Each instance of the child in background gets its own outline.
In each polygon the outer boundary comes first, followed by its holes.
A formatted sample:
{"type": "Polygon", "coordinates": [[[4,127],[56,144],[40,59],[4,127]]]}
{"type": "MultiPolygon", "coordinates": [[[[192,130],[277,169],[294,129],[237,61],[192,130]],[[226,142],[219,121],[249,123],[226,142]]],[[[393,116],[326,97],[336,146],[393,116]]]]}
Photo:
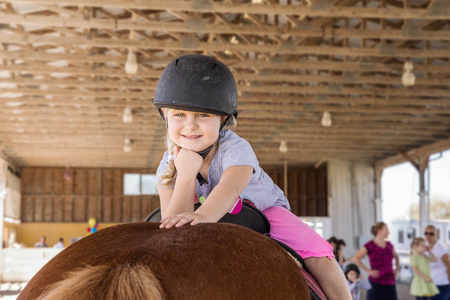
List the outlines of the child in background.
{"type": "Polygon", "coordinates": [[[368,280],[364,279],[360,272],[359,268],[354,264],[348,264],[345,269],[344,273],[347,280],[352,298],[352,300],[358,300],[360,299],[360,295],[361,289],[368,289],[372,288],[368,280]]]}
{"type": "Polygon", "coordinates": [[[318,282],[328,299],[347,300],[351,298],[343,273],[334,259],[332,248],[328,243],[290,211],[289,203],[282,191],[261,168],[254,152],[249,143],[230,130],[222,128],[235,122],[237,115],[237,92],[236,83],[230,70],[221,62],[211,57],[203,55],[186,55],[173,60],[164,70],[158,83],[153,103],[158,109],[165,122],[167,129],[167,149],[157,171],[157,186],[160,199],[162,219],[160,228],[180,227],[187,224],[195,225],[201,222],[217,222],[227,213],[238,213],[242,205],[241,201],[245,199],[265,214],[271,225],[270,233],[272,237],[288,245],[302,256],[307,267],[318,282]],[[194,212],[194,202],[203,204],[194,212]]]}
{"type": "Polygon", "coordinates": [[[430,263],[438,261],[436,257],[427,247],[423,238],[416,238],[412,241],[411,248],[410,263],[414,276],[411,285],[410,293],[416,297],[416,300],[429,300],[431,296],[435,295],[439,293],[439,291],[436,286],[433,282],[430,276],[430,263]],[[428,251],[431,257],[424,254],[428,251]]]}

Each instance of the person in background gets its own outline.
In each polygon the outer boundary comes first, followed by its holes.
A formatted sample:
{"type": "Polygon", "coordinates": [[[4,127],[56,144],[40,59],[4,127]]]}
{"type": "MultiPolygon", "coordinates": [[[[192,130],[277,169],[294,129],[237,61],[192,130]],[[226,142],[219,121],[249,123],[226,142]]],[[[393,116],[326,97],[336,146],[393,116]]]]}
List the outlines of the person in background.
{"type": "Polygon", "coordinates": [[[361,289],[370,289],[371,287],[370,283],[366,280],[364,278],[360,273],[360,271],[358,267],[354,264],[348,264],[345,269],[344,273],[347,280],[352,298],[352,300],[358,300],[360,299],[360,295],[361,289]]]}
{"type": "Polygon", "coordinates": [[[336,261],[337,259],[337,246],[338,240],[335,236],[331,236],[328,240],[327,238],[327,242],[332,246],[334,255],[335,255],[336,261]]]}
{"type": "Polygon", "coordinates": [[[410,263],[414,276],[411,284],[410,293],[416,297],[416,300],[430,300],[430,297],[439,293],[439,291],[430,276],[430,265],[431,261],[437,262],[437,258],[427,247],[423,238],[414,238],[411,244],[411,248],[410,263]],[[426,255],[427,250],[430,256],[426,255]]]}
{"type": "Polygon", "coordinates": [[[372,287],[368,293],[367,300],[397,300],[397,294],[395,280],[399,270],[399,257],[391,243],[386,240],[389,234],[388,226],[383,222],[379,222],[372,226],[371,232],[374,236],[373,239],[361,247],[353,257],[353,261],[362,269],[369,274],[369,281],[372,287]],[[370,269],[361,262],[361,259],[366,255],[368,255],[370,263],[370,269]],[[393,259],[395,259],[395,271],[393,268],[393,259]]]}
{"type": "Polygon", "coordinates": [[[430,225],[425,228],[424,236],[429,246],[429,250],[433,252],[437,258],[437,262],[431,262],[430,266],[431,272],[431,276],[440,293],[430,298],[433,300],[450,300],[450,265],[449,252],[442,244],[438,243],[438,233],[437,229],[432,225],[430,225]]]}
{"type": "Polygon", "coordinates": [[[64,239],[61,237],[60,237],[57,243],[53,245],[53,248],[59,249],[63,249],[65,248],[64,243],[64,239]]]}
{"type": "Polygon", "coordinates": [[[351,259],[347,260],[345,259],[343,251],[346,246],[346,244],[344,240],[343,239],[339,239],[338,241],[337,239],[336,250],[336,254],[335,256],[341,268],[344,269],[344,265],[350,261],[351,261],[351,259]]]}
{"type": "Polygon", "coordinates": [[[40,239],[40,241],[35,244],[34,247],[36,248],[45,247],[49,247],[47,243],[46,242],[46,236],[41,236],[40,239]]]}

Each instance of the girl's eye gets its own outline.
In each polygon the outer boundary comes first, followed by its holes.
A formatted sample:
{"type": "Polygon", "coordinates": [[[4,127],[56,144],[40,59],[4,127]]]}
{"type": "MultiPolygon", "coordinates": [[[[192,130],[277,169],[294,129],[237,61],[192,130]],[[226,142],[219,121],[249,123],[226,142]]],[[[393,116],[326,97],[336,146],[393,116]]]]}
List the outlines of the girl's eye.
{"type": "Polygon", "coordinates": [[[182,117],[185,115],[182,113],[176,113],[175,116],[178,117],[182,117]]]}
{"type": "Polygon", "coordinates": [[[205,114],[199,114],[199,117],[207,117],[209,115],[205,114]]]}

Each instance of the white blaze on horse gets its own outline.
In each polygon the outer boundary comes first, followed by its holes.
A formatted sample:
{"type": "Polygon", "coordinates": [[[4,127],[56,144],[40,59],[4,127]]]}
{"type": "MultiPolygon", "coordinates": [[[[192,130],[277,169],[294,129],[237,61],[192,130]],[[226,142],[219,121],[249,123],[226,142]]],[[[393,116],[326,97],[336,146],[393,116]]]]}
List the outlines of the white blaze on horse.
{"type": "Polygon", "coordinates": [[[48,262],[33,278],[19,296],[17,300],[32,299],[75,299],[79,300],[100,299],[142,300],[147,299],[194,299],[198,300],[225,299],[310,299],[310,291],[301,270],[295,261],[277,243],[262,235],[244,227],[225,223],[202,224],[169,229],[159,229],[159,223],[147,223],[143,222],[118,225],[101,230],[71,245],[48,262]]]}

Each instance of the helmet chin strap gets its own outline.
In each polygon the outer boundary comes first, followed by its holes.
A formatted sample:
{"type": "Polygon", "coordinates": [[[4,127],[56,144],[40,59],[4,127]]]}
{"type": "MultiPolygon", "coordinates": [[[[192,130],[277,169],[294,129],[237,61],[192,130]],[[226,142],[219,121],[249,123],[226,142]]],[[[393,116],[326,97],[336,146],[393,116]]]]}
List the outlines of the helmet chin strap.
{"type": "MultiPolygon", "coordinates": [[[[201,151],[197,152],[204,160],[214,146],[214,144],[213,143],[212,145],[201,151]]],[[[196,177],[200,185],[203,185],[206,181],[200,173],[198,173],[197,177],[196,177]]],[[[221,124],[219,131],[220,132],[226,124],[230,118],[231,116],[232,115],[226,117],[226,118],[221,124]]]]}
{"type": "MultiPolygon", "coordinates": [[[[212,148],[213,148],[214,144],[201,151],[197,152],[203,159],[205,159],[207,155],[208,155],[212,148]]],[[[198,173],[196,178],[200,185],[203,185],[206,181],[200,173],[198,173]]]]}

